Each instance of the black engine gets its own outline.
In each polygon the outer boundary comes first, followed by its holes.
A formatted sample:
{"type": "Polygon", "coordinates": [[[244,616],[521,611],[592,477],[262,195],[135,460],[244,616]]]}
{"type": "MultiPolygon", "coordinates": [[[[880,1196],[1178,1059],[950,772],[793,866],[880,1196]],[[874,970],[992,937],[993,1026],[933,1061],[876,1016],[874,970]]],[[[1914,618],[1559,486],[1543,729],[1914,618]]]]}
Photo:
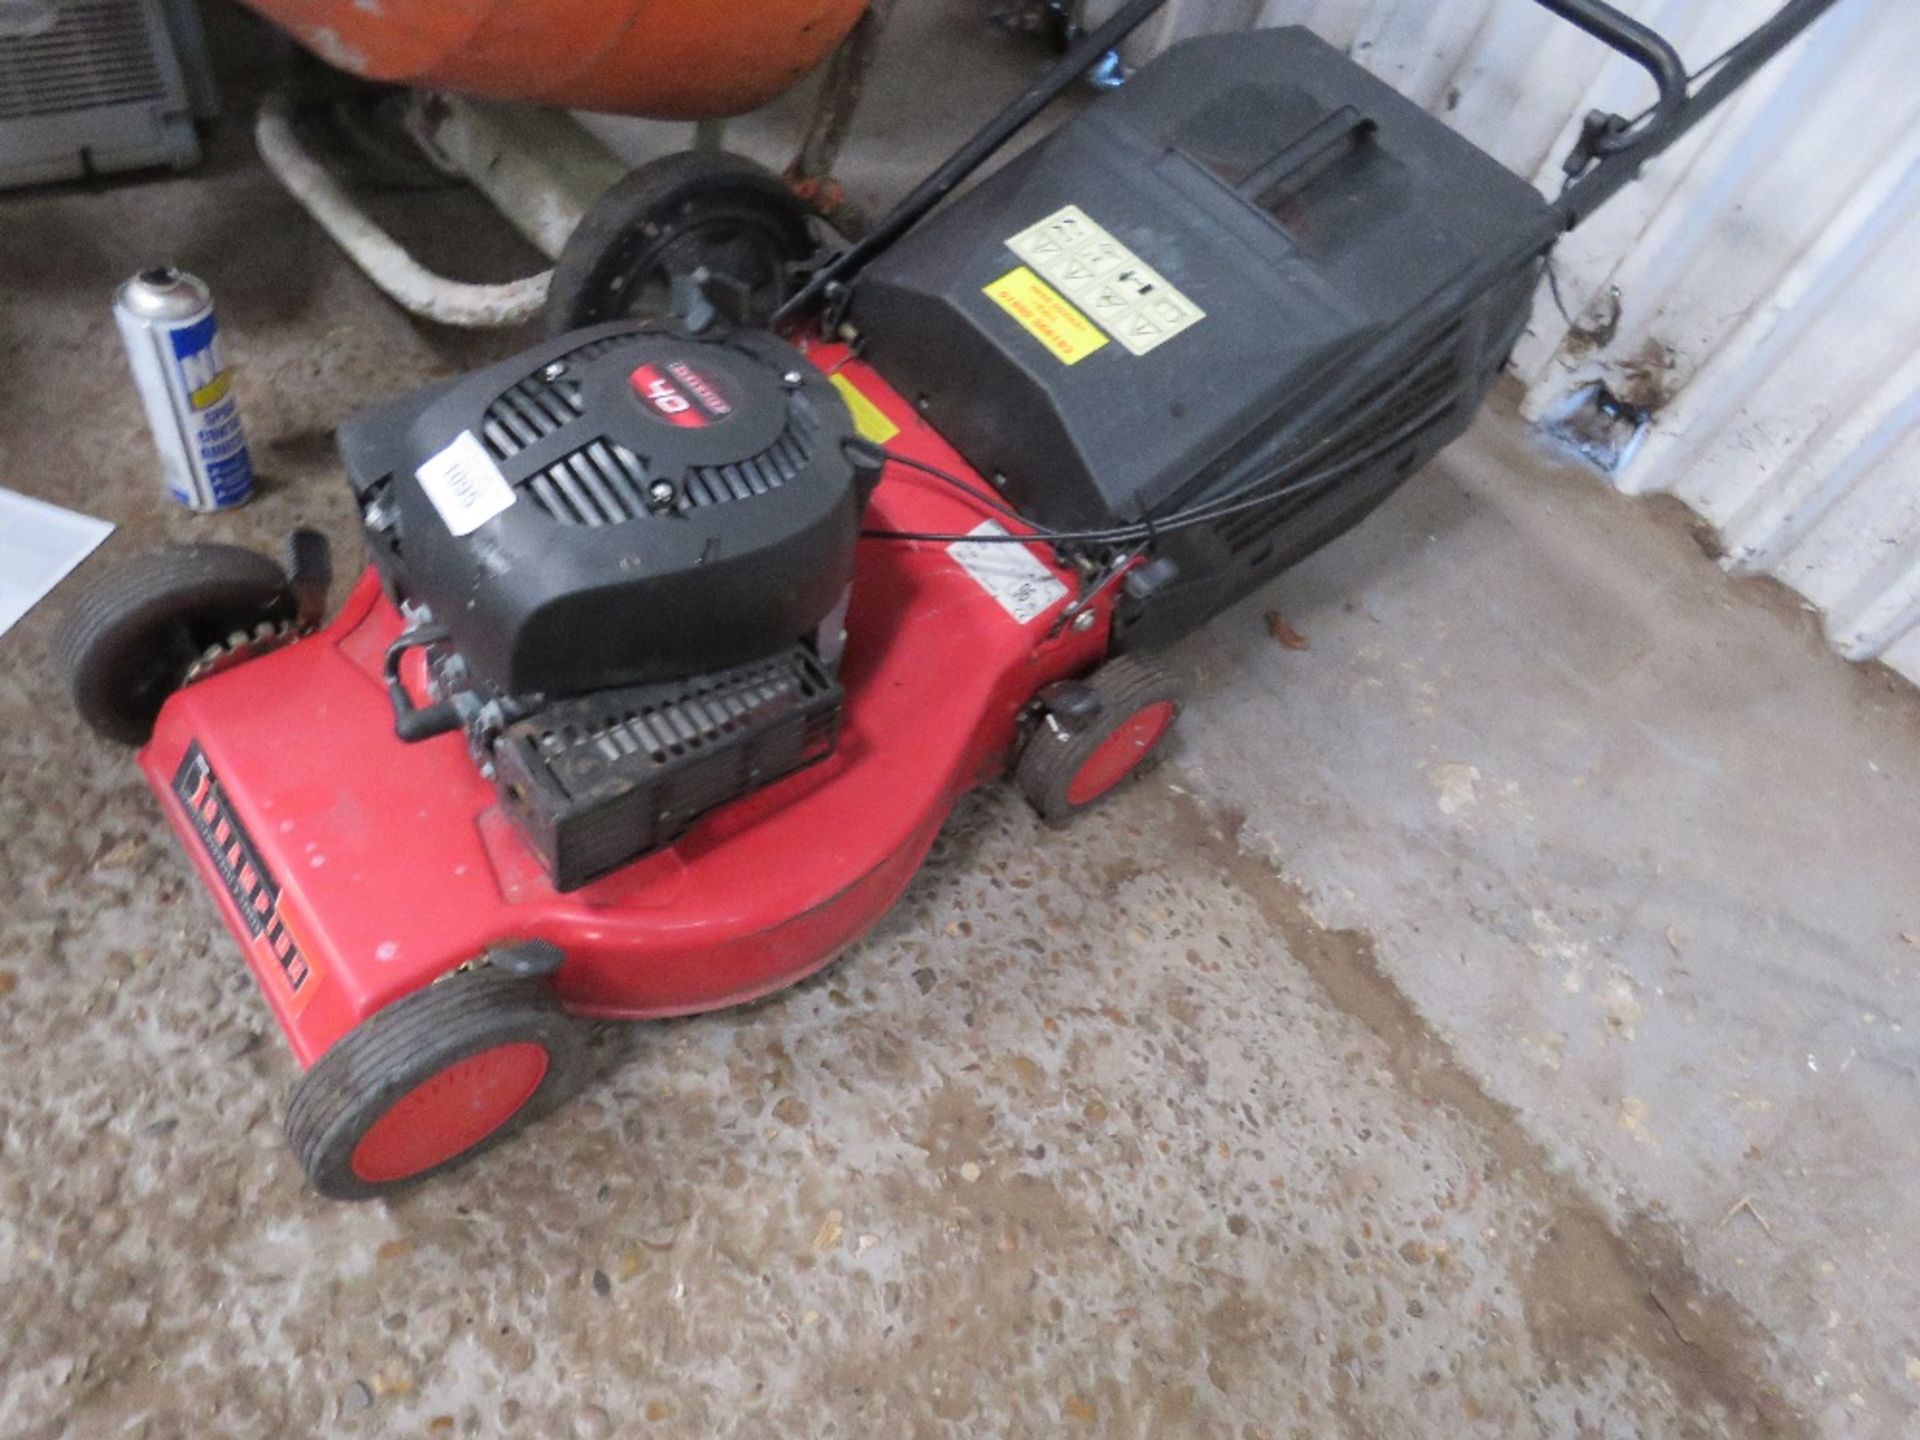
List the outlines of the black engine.
{"type": "Polygon", "coordinates": [[[832,385],[791,346],[760,331],[694,338],[624,323],[587,329],[354,419],[339,436],[377,569],[410,625],[387,659],[399,734],[412,741],[463,727],[476,757],[563,890],[575,887],[671,840],[703,812],[831,753],[842,703],[837,672],[860,516],[882,464],[832,385]],[[430,699],[418,704],[402,676],[405,657],[425,651],[430,699]]]}

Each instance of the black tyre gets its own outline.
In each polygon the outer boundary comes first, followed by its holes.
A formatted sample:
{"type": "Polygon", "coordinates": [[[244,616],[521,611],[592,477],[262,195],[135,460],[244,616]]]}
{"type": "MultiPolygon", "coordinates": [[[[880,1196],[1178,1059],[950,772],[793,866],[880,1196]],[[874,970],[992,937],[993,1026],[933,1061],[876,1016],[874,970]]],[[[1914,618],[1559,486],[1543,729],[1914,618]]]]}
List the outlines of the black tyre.
{"type": "Polygon", "coordinates": [[[379,1011],[334,1044],[294,1087],[285,1124],[290,1146],[318,1192],[334,1199],[363,1199],[389,1194],[463,1163],[564,1101],[578,1088],[588,1068],[583,1025],[562,1012],[546,981],[482,967],[454,974],[379,1011]]]}
{"type": "Polygon", "coordinates": [[[210,651],[240,638],[250,642],[292,624],[297,607],[284,571],[272,559],[237,546],[202,544],[155,550],[128,560],[86,591],[68,614],[54,642],[55,655],[66,676],[75,706],[88,726],[106,738],[133,746],[146,742],[163,702],[205,661],[210,651]]]}
{"type": "Polygon", "coordinates": [[[704,268],[718,276],[748,323],[764,324],[793,291],[790,267],[811,258],[815,250],[806,209],[776,176],[745,158],[723,153],[686,152],[659,158],[633,171],[596,202],[570,237],[554,271],[544,315],[548,333],[558,335],[591,324],[626,318],[660,319],[672,314],[673,280],[704,268]]]}
{"type": "Polygon", "coordinates": [[[1045,715],[1023,749],[1016,770],[1016,778],[1028,800],[1049,824],[1062,825],[1103,801],[1125,781],[1149,767],[1159,756],[1159,748],[1179,714],[1179,691],[1173,680],[1156,666],[1125,656],[1109,661],[1081,684],[1092,695],[1078,694],[1074,709],[1085,717],[1072,724],[1064,716],[1045,715]]]}

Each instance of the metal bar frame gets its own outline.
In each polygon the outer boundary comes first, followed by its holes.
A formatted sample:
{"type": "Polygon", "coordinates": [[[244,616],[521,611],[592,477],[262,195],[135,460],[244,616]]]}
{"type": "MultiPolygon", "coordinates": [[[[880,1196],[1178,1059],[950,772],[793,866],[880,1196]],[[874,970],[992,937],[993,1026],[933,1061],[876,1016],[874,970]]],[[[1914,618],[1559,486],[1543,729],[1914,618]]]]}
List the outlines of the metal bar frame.
{"type": "Polygon", "coordinates": [[[1647,69],[1660,93],[1653,108],[1637,122],[1597,112],[1589,116],[1580,141],[1566,163],[1569,182],[1554,204],[1564,229],[1571,229],[1637,177],[1644,165],[1676,143],[1839,0],[1790,0],[1719,60],[1705,82],[1696,87],[1673,47],[1661,37],[1600,0],[1534,0],[1538,4],[1647,69]]]}
{"type": "Polygon", "coordinates": [[[784,178],[797,196],[849,240],[859,240],[871,231],[873,221],[863,208],[849,200],[834,173],[862,99],[873,64],[897,0],[873,0],[846,39],[829,59],[806,131],[784,178]]]}
{"type": "MultiPolygon", "coordinates": [[[[1634,178],[1646,163],[1675,143],[1838,0],[1790,0],[1717,63],[1710,78],[1696,90],[1678,53],[1662,36],[1601,0],[1534,0],[1539,5],[1647,70],[1659,93],[1652,109],[1635,121],[1595,111],[1567,163],[1568,184],[1549,210],[1555,223],[1550,234],[1520,237],[1522,257],[1547,251],[1559,233],[1572,228],[1634,178]]],[[[1164,7],[1168,0],[1129,0],[1107,21],[1078,40],[1061,59],[983,127],[866,233],[822,268],[774,317],[775,326],[787,324],[817,304],[837,302],[863,269],[926,216],[1107,54],[1164,7]]]]}

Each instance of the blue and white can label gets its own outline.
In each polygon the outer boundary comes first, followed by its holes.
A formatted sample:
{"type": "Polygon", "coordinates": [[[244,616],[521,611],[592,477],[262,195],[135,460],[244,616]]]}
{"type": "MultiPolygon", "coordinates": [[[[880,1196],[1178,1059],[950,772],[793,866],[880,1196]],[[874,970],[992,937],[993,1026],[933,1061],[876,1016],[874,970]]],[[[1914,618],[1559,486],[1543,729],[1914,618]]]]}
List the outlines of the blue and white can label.
{"type": "Polygon", "coordinates": [[[114,306],[133,372],[160,455],[165,485],[173,499],[200,513],[230,509],[250,499],[255,485],[252,463],[209,292],[201,281],[175,269],[146,270],[122,286],[114,306]]]}

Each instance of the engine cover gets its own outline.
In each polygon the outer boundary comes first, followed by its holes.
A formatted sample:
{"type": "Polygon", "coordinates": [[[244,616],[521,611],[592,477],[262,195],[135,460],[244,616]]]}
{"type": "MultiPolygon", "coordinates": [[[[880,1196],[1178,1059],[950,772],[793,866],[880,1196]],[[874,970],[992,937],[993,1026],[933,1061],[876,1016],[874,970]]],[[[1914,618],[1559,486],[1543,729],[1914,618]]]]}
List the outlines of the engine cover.
{"type": "Polygon", "coordinates": [[[859,518],[881,465],[832,384],[791,345],[760,331],[693,337],[621,322],[580,331],[354,419],[338,436],[376,564],[393,598],[427,610],[446,631],[472,688],[485,695],[557,697],[676,679],[763,659],[814,633],[840,606],[851,584],[859,518]]]}

